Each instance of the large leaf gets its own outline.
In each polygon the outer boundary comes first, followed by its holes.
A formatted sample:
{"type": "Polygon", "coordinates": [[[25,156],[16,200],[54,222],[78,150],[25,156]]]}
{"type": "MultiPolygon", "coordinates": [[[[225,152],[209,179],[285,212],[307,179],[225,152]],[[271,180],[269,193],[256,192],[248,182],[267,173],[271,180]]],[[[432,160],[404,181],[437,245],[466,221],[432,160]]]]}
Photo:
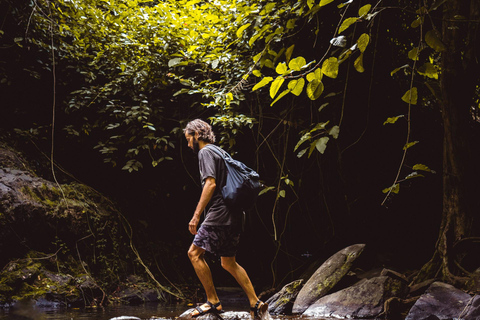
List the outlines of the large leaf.
{"type": "Polygon", "coordinates": [[[312,80],[316,79],[320,81],[322,80],[323,76],[322,70],[319,68],[318,67],[315,71],[308,74],[307,75],[306,77],[308,82],[314,81],[312,80]]]}
{"type": "Polygon", "coordinates": [[[403,101],[410,104],[415,105],[417,104],[417,88],[415,87],[413,87],[405,93],[402,97],[402,101],[403,101]]]}
{"type": "Polygon", "coordinates": [[[331,57],[329,58],[323,62],[322,67],[322,73],[331,78],[336,78],[338,74],[339,65],[338,60],[336,57],[331,57]]]}
{"type": "Polygon", "coordinates": [[[286,63],[284,63],[282,62],[277,65],[276,69],[275,69],[277,73],[282,75],[286,73],[288,70],[286,63]]]}
{"type": "Polygon", "coordinates": [[[306,91],[307,92],[307,96],[312,100],[314,100],[318,99],[323,92],[324,88],[324,86],[322,82],[316,79],[315,79],[308,83],[306,91]]]}
{"type": "Polygon", "coordinates": [[[360,18],[364,16],[369,12],[371,8],[371,4],[367,4],[365,5],[360,8],[358,13],[360,18]]]}
{"type": "Polygon", "coordinates": [[[292,69],[296,71],[301,71],[302,67],[306,65],[306,61],[304,57],[300,56],[291,60],[290,59],[289,65],[288,65],[290,69],[292,69]]]}
{"type": "Polygon", "coordinates": [[[264,78],[252,88],[252,91],[254,91],[266,85],[272,81],[274,79],[271,77],[266,77],[264,78]]]}
{"type": "Polygon", "coordinates": [[[356,22],[357,22],[358,18],[356,17],[352,17],[345,19],[342,23],[338,32],[339,33],[341,33],[345,30],[350,26],[356,22]]]}
{"type": "Polygon", "coordinates": [[[446,50],[446,48],[445,46],[438,36],[436,31],[435,30],[431,30],[426,33],[425,38],[426,43],[437,52],[442,52],[446,50]]]}
{"type": "Polygon", "coordinates": [[[325,150],[326,150],[327,144],[330,138],[328,137],[321,137],[321,138],[317,140],[315,144],[315,148],[322,154],[324,154],[325,150]]]}
{"type": "Polygon", "coordinates": [[[277,96],[277,98],[269,105],[271,106],[279,100],[286,95],[292,90],[289,89],[287,89],[285,90],[277,96]]]}
{"type": "Polygon", "coordinates": [[[423,75],[433,79],[438,79],[438,72],[435,66],[431,63],[427,62],[418,69],[418,73],[421,75],[423,75]]]}
{"type": "Polygon", "coordinates": [[[361,73],[365,72],[364,71],[363,62],[363,55],[364,57],[363,51],[357,58],[354,63],[354,66],[357,71],[361,73]]]}
{"type": "Polygon", "coordinates": [[[359,38],[357,41],[357,45],[359,50],[363,53],[368,45],[370,40],[370,36],[368,34],[364,33],[359,37],[359,38]]]}
{"type": "Polygon", "coordinates": [[[239,38],[241,38],[243,34],[243,33],[245,30],[246,29],[252,24],[248,23],[244,25],[237,30],[236,35],[239,38]]]}
{"type": "Polygon", "coordinates": [[[273,82],[270,87],[270,97],[273,99],[276,95],[281,86],[285,80],[282,76],[278,76],[273,82]]]}
{"type": "Polygon", "coordinates": [[[305,84],[305,80],[302,78],[301,78],[297,80],[292,80],[288,83],[288,87],[294,95],[299,96],[302,92],[305,84]]]}

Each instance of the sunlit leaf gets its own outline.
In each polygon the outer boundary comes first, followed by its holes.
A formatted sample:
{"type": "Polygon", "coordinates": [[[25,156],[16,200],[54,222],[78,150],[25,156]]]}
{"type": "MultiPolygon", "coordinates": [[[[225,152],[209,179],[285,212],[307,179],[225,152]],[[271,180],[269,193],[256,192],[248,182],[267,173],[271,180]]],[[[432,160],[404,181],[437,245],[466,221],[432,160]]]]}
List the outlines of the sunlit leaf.
{"type": "Polygon", "coordinates": [[[286,73],[288,70],[286,63],[282,62],[277,65],[276,69],[275,69],[277,73],[282,75],[286,73]]]}
{"type": "Polygon", "coordinates": [[[334,126],[328,130],[328,134],[334,138],[335,139],[337,139],[339,135],[340,129],[341,128],[337,125],[335,126],[334,126]]]}
{"type": "Polygon", "coordinates": [[[228,107],[233,99],[233,94],[230,92],[226,94],[226,104],[228,107]]]}
{"type": "Polygon", "coordinates": [[[296,71],[300,71],[302,68],[302,67],[306,65],[306,61],[304,57],[300,56],[291,60],[290,59],[289,65],[288,65],[290,69],[292,69],[296,71]]]}
{"type": "Polygon", "coordinates": [[[415,87],[413,87],[405,93],[402,97],[402,101],[403,101],[410,104],[415,105],[417,104],[417,88],[415,87]]]}
{"type": "Polygon", "coordinates": [[[326,5],[334,1],[335,0],[321,0],[319,6],[321,7],[326,5]]]}
{"type": "Polygon", "coordinates": [[[322,154],[324,154],[325,151],[327,146],[327,142],[328,142],[330,138],[328,137],[322,137],[318,139],[315,144],[315,148],[322,154]]]}
{"type": "Polygon", "coordinates": [[[252,73],[254,75],[257,77],[261,77],[262,74],[261,73],[259,70],[253,70],[252,73]]]}
{"type": "Polygon", "coordinates": [[[359,17],[363,17],[364,16],[369,12],[371,8],[371,4],[367,4],[365,5],[360,8],[358,13],[359,17]]]}
{"type": "Polygon", "coordinates": [[[236,35],[239,38],[241,38],[243,34],[243,33],[245,30],[246,29],[252,24],[248,23],[244,25],[237,30],[236,35]]]}
{"type": "Polygon", "coordinates": [[[302,93],[305,83],[305,79],[301,78],[297,80],[292,80],[288,83],[288,87],[294,95],[298,96],[302,93]]]}
{"type": "Polygon", "coordinates": [[[358,48],[362,53],[363,53],[368,45],[370,40],[370,36],[368,34],[364,33],[358,38],[357,42],[358,48]]]}
{"type": "Polygon", "coordinates": [[[314,4],[315,6],[315,0],[307,0],[307,4],[310,10],[313,6],[314,4]]]}
{"type": "Polygon", "coordinates": [[[421,164],[416,164],[411,168],[414,170],[419,170],[432,173],[435,173],[435,171],[431,170],[428,166],[421,164]]]}
{"type": "Polygon", "coordinates": [[[174,59],[170,59],[168,62],[168,67],[173,67],[179,64],[182,60],[182,58],[172,58],[174,59]]]}
{"type": "Polygon", "coordinates": [[[331,78],[336,78],[338,74],[339,65],[338,60],[336,57],[331,57],[329,58],[323,62],[321,70],[322,70],[322,73],[331,78]]]}
{"type": "Polygon", "coordinates": [[[403,148],[403,150],[406,150],[415,145],[419,143],[419,141],[412,141],[414,142],[410,142],[406,144],[405,145],[403,148]]]}
{"type": "Polygon", "coordinates": [[[340,47],[344,47],[346,46],[347,40],[345,36],[341,35],[337,37],[330,40],[330,43],[335,46],[340,47]]]}
{"type": "Polygon", "coordinates": [[[357,58],[354,63],[354,66],[357,71],[361,73],[365,72],[364,71],[363,62],[363,51],[357,58]]]}
{"type": "Polygon", "coordinates": [[[427,62],[421,66],[418,70],[419,75],[423,75],[433,79],[438,79],[438,72],[435,66],[432,64],[428,62],[427,62]]]}
{"type": "Polygon", "coordinates": [[[388,119],[384,121],[383,125],[388,124],[392,124],[396,123],[397,120],[405,116],[403,115],[398,115],[400,116],[392,117],[386,118],[388,119]]]}
{"type": "Polygon", "coordinates": [[[271,77],[266,77],[264,78],[252,88],[252,91],[254,91],[266,85],[272,81],[273,81],[273,78],[271,77]]]}
{"type": "Polygon", "coordinates": [[[275,189],[275,187],[269,186],[271,187],[266,187],[261,190],[258,195],[260,196],[261,195],[266,193],[267,192],[275,189]]]}
{"type": "Polygon", "coordinates": [[[404,65],[393,70],[390,74],[392,76],[397,72],[402,69],[410,67],[411,66],[407,64],[405,65],[404,65]]]}
{"type": "Polygon", "coordinates": [[[277,96],[277,97],[270,105],[270,106],[274,106],[272,105],[274,104],[279,100],[289,93],[290,92],[292,91],[289,89],[287,89],[285,90],[277,96]]]}
{"type": "Polygon", "coordinates": [[[281,76],[278,76],[273,82],[270,87],[270,97],[273,99],[276,95],[278,91],[283,83],[285,79],[281,76]]]}
{"type": "Polygon", "coordinates": [[[406,176],[405,179],[409,180],[407,179],[409,179],[421,177],[425,177],[424,175],[420,174],[417,172],[412,172],[412,173],[406,176]]]}
{"type": "Polygon", "coordinates": [[[342,23],[339,29],[338,33],[341,33],[345,30],[350,26],[355,23],[358,19],[357,17],[351,17],[346,19],[342,22],[342,23]]]}
{"type": "Polygon", "coordinates": [[[323,76],[322,70],[319,68],[315,69],[315,71],[308,74],[307,73],[306,79],[307,77],[307,81],[311,82],[312,80],[316,79],[320,81],[322,80],[323,76]]]}
{"type": "Polygon", "coordinates": [[[398,184],[394,184],[393,186],[386,188],[382,190],[383,193],[387,193],[391,192],[397,194],[398,194],[400,189],[400,185],[398,184]]]}
{"type": "Polygon", "coordinates": [[[285,198],[285,190],[280,190],[278,194],[279,197],[285,198]]]}
{"type": "Polygon", "coordinates": [[[323,92],[324,88],[324,86],[322,82],[316,79],[315,79],[308,83],[306,91],[307,92],[307,96],[312,100],[314,100],[318,99],[323,92]]]}

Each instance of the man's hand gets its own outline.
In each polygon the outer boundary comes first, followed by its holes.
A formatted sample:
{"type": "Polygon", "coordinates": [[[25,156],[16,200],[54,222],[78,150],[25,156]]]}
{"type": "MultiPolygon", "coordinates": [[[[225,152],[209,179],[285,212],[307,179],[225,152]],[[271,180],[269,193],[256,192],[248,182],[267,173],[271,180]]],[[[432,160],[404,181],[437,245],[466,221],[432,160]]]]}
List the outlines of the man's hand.
{"type": "Polygon", "coordinates": [[[195,217],[193,217],[189,223],[189,230],[192,235],[196,235],[197,233],[197,228],[199,221],[199,219],[195,217]]]}

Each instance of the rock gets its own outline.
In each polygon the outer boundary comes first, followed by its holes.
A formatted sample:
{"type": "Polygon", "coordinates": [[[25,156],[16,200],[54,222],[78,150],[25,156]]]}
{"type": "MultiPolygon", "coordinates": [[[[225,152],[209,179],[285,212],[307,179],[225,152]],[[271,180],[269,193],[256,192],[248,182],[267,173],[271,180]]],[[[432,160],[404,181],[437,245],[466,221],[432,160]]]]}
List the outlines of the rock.
{"type": "Polygon", "coordinates": [[[459,317],[460,319],[467,320],[476,320],[480,319],[480,297],[479,295],[475,295],[469,302],[466,307],[464,311],[459,317]]]}
{"type": "Polygon", "coordinates": [[[120,317],[116,317],[109,319],[112,320],[140,320],[142,319],[137,317],[131,316],[118,316],[120,317]]]}
{"type": "Polygon", "coordinates": [[[287,314],[291,313],[294,302],[298,294],[302,287],[303,283],[303,278],[290,283],[284,286],[281,290],[265,302],[269,304],[268,311],[272,314],[287,314]]]}
{"type": "Polygon", "coordinates": [[[419,296],[425,293],[425,291],[429,288],[432,283],[436,282],[436,280],[434,279],[429,279],[417,284],[411,286],[409,290],[409,295],[413,297],[414,296],[419,296]]]}
{"type": "Polygon", "coordinates": [[[400,281],[387,276],[380,276],[368,280],[364,280],[353,286],[323,297],[318,300],[305,311],[302,315],[317,317],[352,318],[374,318],[381,314],[384,310],[384,302],[391,297],[399,296],[400,297],[404,295],[406,291],[406,285],[400,281]]]}
{"type": "Polygon", "coordinates": [[[311,305],[320,298],[327,294],[351,268],[353,262],[362,252],[366,244],[357,244],[348,247],[338,252],[325,261],[309,279],[299,293],[294,303],[292,310],[294,314],[302,313],[311,305]]]}
{"type": "Polygon", "coordinates": [[[417,301],[411,309],[405,320],[423,320],[433,316],[441,320],[448,319],[457,318],[464,310],[471,298],[470,295],[448,284],[440,282],[434,282],[427,290],[417,301]]]}
{"type": "MultiPolygon", "coordinates": [[[[220,318],[218,315],[212,313],[204,314],[206,315],[196,317],[195,319],[202,320],[233,320],[250,319],[250,313],[248,312],[233,312],[229,311],[231,312],[224,312],[220,314],[220,318]]],[[[191,319],[190,314],[193,312],[194,308],[191,308],[186,311],[179,316],[178,319],[191,319]]]]}

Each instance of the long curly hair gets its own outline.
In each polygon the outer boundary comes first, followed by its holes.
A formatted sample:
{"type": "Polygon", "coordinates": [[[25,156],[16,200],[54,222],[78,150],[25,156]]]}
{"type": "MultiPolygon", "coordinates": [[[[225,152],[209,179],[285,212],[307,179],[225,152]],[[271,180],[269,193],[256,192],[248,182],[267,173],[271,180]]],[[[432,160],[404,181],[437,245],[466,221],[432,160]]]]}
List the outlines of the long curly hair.
{"type": "Polygon", "coordinates": [[[183,131],[189,135],[195,136],[195,133],[198,133],[198,139],[209,143],[214,143],[215,141],[215,136],[210,125],[204,121],[200,119],[196,119],[191,121],[186,125],[186,126],[183,131]]]}

